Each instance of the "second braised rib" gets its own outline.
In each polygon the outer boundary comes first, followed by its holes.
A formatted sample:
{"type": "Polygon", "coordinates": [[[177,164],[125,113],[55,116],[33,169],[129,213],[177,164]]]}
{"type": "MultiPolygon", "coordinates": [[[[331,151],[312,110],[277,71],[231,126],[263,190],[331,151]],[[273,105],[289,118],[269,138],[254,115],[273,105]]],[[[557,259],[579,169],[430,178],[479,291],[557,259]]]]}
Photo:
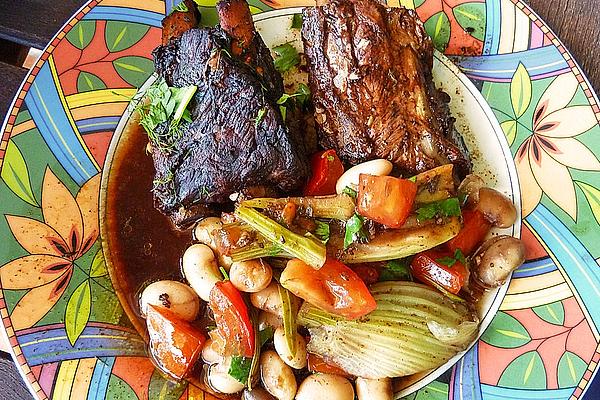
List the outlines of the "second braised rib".
{"type": "Polygon", "coordinates": [[[401,8],[387,8],[375,0],[333,0],[324,6],[305,8],[302,34],[309,67],[309,78],[315,109],[315,119],[319,128],[321,146],[325,148],[335,148],[342,159],[352,164],[375,158],[386,158],[402,171],[408,173],[420,172],[442,164],[453,163],[462,175],[470,169],[470,162],[451,139],[453,128],[453,120],[448,111],[448,95],[435,89],[432,81],[433,51],[432,42],[414,11],[401,8]]]}

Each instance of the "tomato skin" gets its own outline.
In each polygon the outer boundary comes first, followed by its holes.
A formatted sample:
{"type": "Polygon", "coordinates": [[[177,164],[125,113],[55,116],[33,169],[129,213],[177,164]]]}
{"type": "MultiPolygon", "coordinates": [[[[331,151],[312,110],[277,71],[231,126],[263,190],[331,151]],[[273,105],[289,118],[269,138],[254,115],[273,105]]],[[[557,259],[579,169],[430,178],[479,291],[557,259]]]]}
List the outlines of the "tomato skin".
{"type": "Polygon", "coordinates": [[[255,340],[254,329],[252,325],[247,306],[238,290],[233,285],[230,281],[217,282],[217,283],[210,292],[209,305],[214,315],[217,333],[225,344],[224,355],[241,355],[245,357],[252,357],[255,349],[255,340]]]}
{"type": "Polygon", "coordinates": [[[380,274],[379,269],[373,266],[365,264],[356,264],[352,266],[352,270],[368,285],[378,282],[380,274]]]}
{"type": "Polygon", "coordinates": [[[336,193],[336,185],[337,181],[344,172],[344,167],[335,150],[331,149],[315,153],[311,159],[311,164],[312,174],[304,190],[304,195],[307,196],[330,195],[336,193]]]}
{"type": "Polygon", "coordinates": [[[323,266],[318,270],[311,267],[299,259],[293,259],[289,261],[281,276],[280,281],[283,286],[297,296],[331,313],[351,319],[355,319],[365,315],[374,310],[377,306],[376,302],[363,281],[354,271],[336,259],[328,258],[323,266]]]}
{"type": "Polygon", "coordinates": [[[391,228],[400,228],[405,222],[413,208],[417,190],[417,186],[414,182],[404,179],[388,176],[376,176],[364,174],[360,174],[357,201],[357,209],[359,214],[391,228]]]}
{"type": "Polygon", "coordinates": [[[491,224],[485,217],[483,213],[477,210],[466,209],[462,211],[463,225],[457,236],[456,236],[446,243],[448,248],[453,254],[458,249],[466,256],[472,255],[473,253],[484,240],[491,228],[491,224]]]}
{"type": "Polygon", "coordinates": [[[350,375],[344,371],[344,370],[337,366],[327,362],[321,357],[317,355],[312,353],[308,353],[307,360],[307,367],[310,372],[324,373],[350,377],[350,375]]]}
{"type": "Polygon", "coordinates": [[[179,380],[183,379],[188,373],[200,356],[206,337],[203,332],[186,321],[179,318],[171,311],[165,308],[149,305],[146,318],[148,331],[150,339],[150,351],[157,366],[167,374],[179,380]]]}
{"type": "Polygon", "coordinates": [[[468,278],[469,273],[466,267],[460,261],[456,261],[451,267],[443,264],[437,261],[445,257],[453,258],[455,254],[445,251],[429,250],[414,257],[411,263],[411,272],[415,278],[425,283],[429,283],[433,282],[449,292],[454,294],[458,294],[468,278]]]}

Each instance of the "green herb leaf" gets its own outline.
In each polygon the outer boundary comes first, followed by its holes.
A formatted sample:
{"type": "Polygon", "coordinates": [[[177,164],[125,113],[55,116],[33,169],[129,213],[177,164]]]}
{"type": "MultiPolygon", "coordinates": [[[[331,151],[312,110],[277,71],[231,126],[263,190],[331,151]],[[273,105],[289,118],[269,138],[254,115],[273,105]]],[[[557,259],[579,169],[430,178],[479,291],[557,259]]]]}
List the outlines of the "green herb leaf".
{"type": "Polygon", "coordinates": [[[279,107],[283,122],[284,120],[284,123],[286,119],[287,109],[285,106],[281,105],[279,107]]]}
{"type": "Polygon", "coordinates": [[[461,250],[460,249],[456,249],[453,257],[446,256],[435,260],[440,264],[445,265],[449,267],[451,267],[458,262],[462,263],[464,265],[466,264],[466,260],[461,250]]]}
{"type": "Polygon", "coordinates": [[[412,177],[407,178],[407,180],[412,181],[410,182],[416,183],[416,176],[412,176],[412,177]]]}
{"type": "Polygon", "coordinates": [[[329,241],[330,235],[330,227],[328,223],[322,222],[318,220],[315,220],[316,225],[316,229],[314,233],[325,245],[329,241]]]}
{"type": "Polygon", "coordinates": [[[380,272],[379,281],[413,281],[413,280],[410,268],[410,258],[403,259],[393,260],[387,262],[385,266],[380,272]]]}
{"type": "Polygon", "coordinates": [[[429,203],[422,206],[416,210],[418,220],[422,221],[435,218],[436,217],[444,217],[461,216],[460,203],[458,198],[450,198],[448,199],[442,200],[435,202],[429,203]]]}
{"type": "Polygon", "coordinates": [[[246,384],[249,376],[252,362],[252,358],[240,356],[233,356],[232,358],[230,367],[228,371],[229,375],[241,383],[246,384]]]}
{"type": "Polygon", "coordinates": [[[367,240],[368,236],[364,228],[364,218],[358,214],[354,214],[346,223],[345,229],[344,244],[344,249],[347,249],[352,243],[357,242],[363,242],[367,240]]]}
{"type": "Polygon", "coordinates": [[[188,12],[189,10],[187,6],[185,4],[183,0],[182,2],[173,7],[172,12],[172,13],[177,11],[178,12],[188,12]]]}
{"type": "Polygon", "coordinates": [[[196,85],[179,88],[168,86],[163,77],[155,81],[141,96],[137,98],[138,102],[136,110],[140,115],[140,124],[147,133],[152,145],[158,148],[162,151],[169,150],[174,145],[180,134],[179,127],[181,120],[191,121],[191,116],[187,108],[197,89],[196,85]],[[168,121],[171,118],[167,132],[162,131],[158,132],[156,128],[161,124],[168,121]]]}
{"type": "Polygon", "coordinates": [[[356,200],[357,196],[357,191],[352,188],[348,186],[343,189],[342,193],[347,195],[352,198],[356,200]]]}
{"type": "Polygon", "coordinates": [[[229,276],[227,272],[223,267],[219,267],[219,269],[223,276],[225,281],[226,281],[230,280],[229,276]]]}
{"type": "Polygon", "coordinates": [[[296,49],[289,42],[275,47],[274,46],[273,50],[277,56],[274,61],[274,65],[277,70],[282,73],[289,70],[300,63],[300,57],[296,49]]]}
{"type": "Polygon", "coordinates": [[[258,126],[260,123],[264,118],[267,110],[265,106],[258,111],[258,112],[257,116],[255,120],[255,127],[258,128],[258,126]]]}
{"type": "Polygon", "coordinates": [[[308,101],[309,101],[311,96],[311,92],[309,88],[306,84],[302,83],[300,83],[295,93],[294,94],[296,98],[296,101],[302,106],[306,105],[308,101]]]}
{"type": "Polygon", "coordinates": [[[274,330],[272,326],[266,326],[265,328],[259,331],[259,342],[261,347],[274,336],[274,330]]]}
{"type": "Polygon", "coordinates": [[[294,29],[300,29],[302,28],[303,18],[302,14],[294,14],[293,16],[291,28],[294,29]]]}

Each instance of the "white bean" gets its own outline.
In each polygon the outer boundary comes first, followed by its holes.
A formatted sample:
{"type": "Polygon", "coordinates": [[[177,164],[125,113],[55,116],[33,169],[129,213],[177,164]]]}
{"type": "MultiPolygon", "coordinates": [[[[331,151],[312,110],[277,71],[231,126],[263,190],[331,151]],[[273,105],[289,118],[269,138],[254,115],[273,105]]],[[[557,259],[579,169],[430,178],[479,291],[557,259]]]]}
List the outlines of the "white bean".
{"type": "Polygon", "coordinates": [[[303,337],[295,331],[294,336],[296,350],[295,355],[292,356],[289,350],[286,339],[284,329],[280,327],[274,331],[274,347],[280,357],[286,364],[295,369],[301,369],[307,366],[307,358],[306,343],[303,337]]]}
{"type": "Polygon", "coordinates": [[[341,194],[346,187],[350,187],[356,189],[359,183],[359,175],[362,173],[377,176],[384,176],[389,174],[392,170],[393,164],[387,160],[383,159],[375,159],[357,165],[347,170],[338,180],[336,184],[336,190],[337,194],[341,194]]]}
{"type": "Polygon", "coordinates": [[[270,266],[261,259],[257,259],[239,262],[234,262],[231,266],[229,273],[232,284],[240,291],[252,293],[257,292],[266,288],[270,284],[272,276],[272,270],[270,266]]]}
{"type": "Polygon", "coordinates": [[[260,360],[260,367],[261,379],[263,386],[268,392],[279,400],[292,400],[296,394],[297,384],[292,369],[282,361],[275,351],[269,350],[262,353],[260,360]]]}
{"type": "Polygon", "coordinates": [[[274,331],[279,327],[283,326],[283,322],[282,318],[278,315],[270,312],[264,311],[260,311],[258,318],[258,327],[259,331],[266,329],[264,328],[271,327],[274,331]]]}
{"type": "Polygon", "coordinates": [[[140,300],[140,309],[143,316],[146,316],[148,305],[158,306],[167,308],[181,318],[188,321],[194,320],[199,312],[200,304],[199,298],[193,290],[188,286],[180,282],[169,280],[162,280],[153,283],[146,287],[142,293],[140,300]]]}
{"type": "Polygon", "coordinates": [[[319,373],[308,376],[300,385],[297,393],[296,400],[354,400],[354,390],[351,382],[347,379],[341,376],[330,374],[325,374],[319,373]]]}
{"type": "Polygon", "coordinates": [[[198,222],[194,230],[194,238],[198,241],[208,246],[212,249],[216,251],[215,231],[222,229],[222,223],[219,217],[207,217],[198,222]]]}
{"type": "Polygon", "coordinates": [[[216,260],[213,251],[207,246],[203,244],[194,244],[185,251],[182,261],[182,267],[185,277],[198,296],[205,301],[209,300],[210,292],[216,283],[221,280],[221,275],[219,272],[216,260]]]}
{"type": "Polygon", "coordinates": [[[258,292],[250,294],[250,298],[252,305],[259,309],[281,316],[282,312],[281,298],[279,294],[278,284],[274,280],[271,284],[264,289],[258,292]]]}
{"type": "Polygon", "coordinates": [[[209,367],[207,379],[208,383],[215,391],[226,394],[233,394],[242,391],[245,387],[245,385],[241,383],[230,375],[228,372],[229,367],[225,364],[219,364],[214,364],[209,367]]]}
{"type": "Polygon", "coordinates": [[[358,400],[392,400],[393,396],[392,384],[390,378],[375,379],[359,378],[358,377],[355,382],[358,400]]]}
{"type": "Polygon", "coordinates": [[[216,348],[216,343],[212,339],[208,339],[205,343],[203,347],[201,356],[203,361],[207,364],[215,364],[223,362],[224,358],[218,351],[216,348]]]}

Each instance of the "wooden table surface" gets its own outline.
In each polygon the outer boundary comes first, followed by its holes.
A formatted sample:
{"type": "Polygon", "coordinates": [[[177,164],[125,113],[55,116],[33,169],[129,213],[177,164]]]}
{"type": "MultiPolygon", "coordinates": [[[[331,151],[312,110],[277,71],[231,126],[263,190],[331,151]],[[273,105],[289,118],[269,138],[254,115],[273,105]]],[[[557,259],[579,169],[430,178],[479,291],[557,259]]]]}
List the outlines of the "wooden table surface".
{"type": "MultiPolygon", "coordinates": [[[[0,0],[0,80],[2,87],[0,91],[0,118],[5,114],[27,70],[14,64],[20,65],[28,47],[43,49],[55,33],[62,25],[85,1],[79,0],[58,0],[54,1],[40,0],[0,0]],[[14,57],[6,54],[12,49],[20,49],[21,55],[14,57]]],[[[600,57],[600,8],[597,0],[525,0],[553,30],[571,52],[589,78],[592,85],[596,90],[600,90],[600,68],[595,67],[600,57]]],[[[0,336],[0,400],[32,399],[25,386],[9,355],[3,351],[7,345],[1,343],[4,339],[0,336]]],[[[591,392],[600,394],[600,386],[599,379],[595,379],[591,392]]]]}

